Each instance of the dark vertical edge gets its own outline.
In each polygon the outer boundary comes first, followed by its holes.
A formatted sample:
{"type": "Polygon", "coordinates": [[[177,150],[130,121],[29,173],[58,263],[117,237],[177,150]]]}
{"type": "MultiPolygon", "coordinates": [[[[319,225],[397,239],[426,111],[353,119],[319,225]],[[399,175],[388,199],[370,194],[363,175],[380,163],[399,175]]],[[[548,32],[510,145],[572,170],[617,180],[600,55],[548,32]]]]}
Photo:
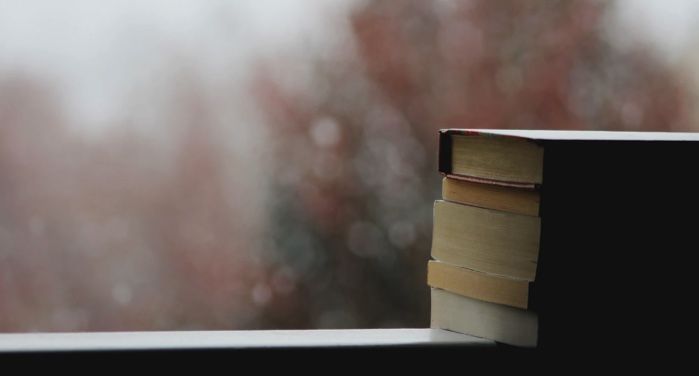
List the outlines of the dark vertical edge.
{"type": "Polygon", "coordinates": [[[452,173],[452,139],[450,133],[446,130],[440,130],[439,133],[438,171],[444,174],[448,175],[452,173]]]}
{"type": "MultiPolygon", "coordinates": [[[[538,310],[537,302],[536,285],[535,281],[533,281],[528,283],[528,295],[527,310],[530,310],[535,312],[539,311],[538,310]]],[[[538,268],[537,271],[538,273],[538,268]]]]}
{"type": "Polygon", "coordinates": [[[547,313],[545,307],[546,300],[550,297],[545,297],[546,279],[545,275],[546,249],[546,230],[547,232],[546,211],[547,198],[546,191],[546,178],[551,169],[551,156],[552,158],[551,148],[546,148],[546,143],[542,143],[544,147],[543,170],[543,184],[536,186],[540,193],[539,214],[541,221],[541,227],[539,243],[539,252],[537,260],[537,266],[534,283],[531,281],[528,298],[528,309],[537,313],[538,323],[538,339],[537,348],[543,348],[546,338],[546,323],[545,318],[547,313]]]}

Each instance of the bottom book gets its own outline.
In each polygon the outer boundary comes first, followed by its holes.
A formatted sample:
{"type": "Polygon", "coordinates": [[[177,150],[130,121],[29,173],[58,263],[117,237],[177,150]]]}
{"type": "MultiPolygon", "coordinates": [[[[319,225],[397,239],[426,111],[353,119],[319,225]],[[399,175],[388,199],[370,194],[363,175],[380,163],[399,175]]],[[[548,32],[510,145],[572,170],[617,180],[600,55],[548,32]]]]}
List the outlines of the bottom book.
{"type": "Polygon", "coordinates": [[[458,295],[441,289],[431,288],[431,327],[449,330],[493,340],[507,344],[526,347],[535,347],[537,343],[538,319],[534,312],[498,304],[478,300],[458,295]]]}

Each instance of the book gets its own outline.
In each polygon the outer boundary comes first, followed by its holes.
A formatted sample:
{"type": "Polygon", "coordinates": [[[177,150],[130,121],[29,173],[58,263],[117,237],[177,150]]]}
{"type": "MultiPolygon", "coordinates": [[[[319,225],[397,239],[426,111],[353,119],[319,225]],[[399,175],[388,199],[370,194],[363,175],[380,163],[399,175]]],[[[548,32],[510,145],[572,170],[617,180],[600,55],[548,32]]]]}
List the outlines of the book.
{"type": "Polygon", "coordinates": [[[491,303],[459,295],[441,289],[431,288],[431,327],[455,331],[493,340],[513,345],[527,347],[533,347],[537,345],[538,320],[536,314],[529,311],[508,306],[491,303]]]}
{"type": "Polygon", "coordinates": [[[502,137],[496,134],[483,132],[476,130],[452,130],[440,132],[440,171],[450,176],[486,183],[492,183],[509,186],[522,187],[532,187],[542,182],[544,149],[536,140],[518,136],[502,137]]]}
{"type": "Polygon", "coordinates": [[[530,281],[520,280],[484,273],[438,261],[428,261],[428,285],[434,288],[440,288],[464,296],[480,300],[524,309],[528,308],[530,281]]]}
{"type": "Polygon", "coordinates": [[[448,201],[497,210],[533,216],[539,216],[540,200],[540,196],[538,190],[517,188],[490,184],[477,183],[472,181],[456,179],[444,177],[442,184],[442,198],[448,201]]]}
{"type": "Polygon", "coordinates": [[[544,175],[544,152],[546,148],[547,159],[558,159],[562,157],[553,150],[548,150],[546,146],[565,144],[589,145],[616,144],[620,143],[653,144],[671,142],[683,142],[699,141],[699,134],[694,133],[583,131],[496,130],[476,129],[444,129],[439,132],[439,172],[450,177],[484,183],[527,188],[533,188],[543,183],[544,175]]]}
{"type": "MultiPolygon", "coordinates": [[[[694,218],[699,211],[699,185],[697,175],[699,160],[699,133],[492,130],[470,130],[450,129],[440,131],[439,170],[447,179],[534,192],[539,196],[538,213],[540,228],[537,253],[526,247],[528,256],[536,254],[535,268],[526,271],[526,279],[536,281],[535,306],[528,304],[527,311],[537,317],[537,348],[574,349],[633,347],[665,342],[666,335],[686,332],[697,312],[687,294],[696,283],[696,266],[691,260],[699,246],[694,218]]],[[[471,197],[461,203],[434,204],[451,210],[435,210],[436,256],[439,261],[511,278],[522,278],[522,264],[509,264],[504,272],[499,259],[492,259],[493,266],[470,248],[485,243],[509,242],[515,248],[523,243],[511,241],[512,233],[529,233],[499,222],[489,227],[491,212],[513,215],[512,210],[501,207],[454,210],[457,205],[488,206],[483,200],[471,197]],[[460,253],[470,256],[445,260],[443,255],[460,253]]],[[[502,308],[506,305],[486,302],[502,308]]],[[[503,247],[498,252],[507,253],[503,247]]]]}
{"type": "Polygon", "coordinates": [[[438,260],[482,272],[531,281],[535,278],[539,250],[540,230],[540,217],[512,213],[438,200],[434,205],[434,216],[432,246],[432,257],[438,260]]]}

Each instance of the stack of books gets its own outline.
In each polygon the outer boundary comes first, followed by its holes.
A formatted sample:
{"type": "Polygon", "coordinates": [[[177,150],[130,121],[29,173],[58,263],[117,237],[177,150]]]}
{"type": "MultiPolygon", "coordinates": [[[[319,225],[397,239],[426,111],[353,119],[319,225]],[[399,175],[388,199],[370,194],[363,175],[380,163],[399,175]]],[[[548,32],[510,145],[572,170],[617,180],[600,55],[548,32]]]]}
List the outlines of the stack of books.
{"type": "Polygon", "coordinates": [[[687,259],[697,251],[696,222],[689,217],[699,212],[699,133],[568,131],[485,130],[448,129],[440,131],[439,169],[443,176],[443,199],[435,202],[432,250],[428,268],[428,283],[431,288],[431,326],[481,337],[516,346],[558,348],[642,347],[667,333],[684,333],[696,310],[686,294],[696,282],[694,263],[687,259]]]}
{"type": "Polygon", "coordinates": [[[515,138],[497,137],[474,131],[447,130],[441,133],[440,148],[440,170],[445,176],[442,183],[442,199],[434,203],[434,222],[431,260],[428,265],[428,283],[431,288],[431,325],[519,346],[537,346],[538,318],[532,306],[532,291],[535,286],[541,228],[539,188],[542,182],[543,147],[533,142],[515,138]]]}

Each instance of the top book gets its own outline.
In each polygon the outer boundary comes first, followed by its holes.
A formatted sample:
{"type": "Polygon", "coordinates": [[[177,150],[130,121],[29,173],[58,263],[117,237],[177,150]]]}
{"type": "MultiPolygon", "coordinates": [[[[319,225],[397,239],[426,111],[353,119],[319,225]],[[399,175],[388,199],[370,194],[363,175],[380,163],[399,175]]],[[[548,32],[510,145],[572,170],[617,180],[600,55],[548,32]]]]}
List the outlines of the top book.
{"type": "Polygon", "coordinates": [[[618,142],[663,141],[699,141],[699,134],[693,133],[645,132],[579,131],[504,130],[478,129],[440,129],[439,148],[439,171],[449,177],[477,182],[524,188],[534,188],[544,183],[544,166],[547,155],[544,150],[552,143],[597,142],[605,143],[618,142]]]}

